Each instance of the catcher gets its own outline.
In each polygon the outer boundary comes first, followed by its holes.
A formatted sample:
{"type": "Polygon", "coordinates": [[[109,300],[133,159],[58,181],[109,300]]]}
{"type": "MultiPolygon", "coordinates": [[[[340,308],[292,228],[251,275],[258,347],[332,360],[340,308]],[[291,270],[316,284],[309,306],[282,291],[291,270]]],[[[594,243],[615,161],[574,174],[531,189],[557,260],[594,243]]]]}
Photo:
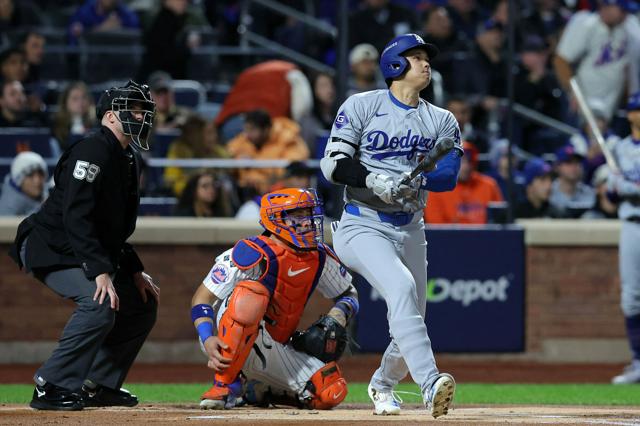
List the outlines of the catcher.
{"type": "Polygon", "coordinates": [[[193,296],[191,314],[210,368],[215,371],[213,386],[201,396],[200,406],[205,409],[228,409],[244,402],[257,405],[283,404],[312,409],[330,409],[338,405],[347,396],[347,384],[336,362],[344,351],[347,341],[346,325],[359,309],[356,289],[351,283],[351,278],[333,251],[322,242],[322,204],[314,190],[287,188],[264,195],[261,200],[260,223],[265,230],[264,234],[238,241],[234,247],[221,254],[193,296]],[[326,297],[335,300],[333,308],[305,331],[295,331],[310,295],[316,288],[326,297]]]}

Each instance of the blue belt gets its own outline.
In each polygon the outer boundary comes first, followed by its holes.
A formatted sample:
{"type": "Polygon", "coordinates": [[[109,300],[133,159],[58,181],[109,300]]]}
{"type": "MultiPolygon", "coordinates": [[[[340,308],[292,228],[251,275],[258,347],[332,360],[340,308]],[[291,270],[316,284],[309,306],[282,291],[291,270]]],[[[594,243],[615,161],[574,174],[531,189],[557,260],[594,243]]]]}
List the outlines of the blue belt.
{"type": "MultiPolygon", "coordinates": [[[[392,213],[388,213],[371,210],[376,213],[381,222],[389,223],[395,226],[403,226],[411,223],[414,217],[415,213],[398,212],[392,213]]],[[[345,206],[345,211],[350,214],[357,216],[362,216],[359,207],[348,202],[345,206]]]]}

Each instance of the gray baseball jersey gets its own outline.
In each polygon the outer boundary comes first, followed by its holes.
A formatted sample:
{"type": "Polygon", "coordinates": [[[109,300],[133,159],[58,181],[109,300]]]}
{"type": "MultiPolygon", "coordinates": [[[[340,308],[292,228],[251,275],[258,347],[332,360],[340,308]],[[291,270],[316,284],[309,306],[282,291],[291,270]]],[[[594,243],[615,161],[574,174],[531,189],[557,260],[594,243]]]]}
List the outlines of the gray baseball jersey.
{"type": "MultiPolygon", "coordinates": [[[[460,147],[460,131],[456,120],[451,112],[437,107],[421,99],[417,107],[413,108],[398,101],[389,90],[375,90],[351,96],[343,103],[335,120],[325,152],[325,156],[338,151],[357,158],[370,172],[387,175],[400,180],[403,174],[412,170],[417,166],[422,156],[431,150],[439,138],[450,137],[460,147]]],[[[407,211],[400,199],[392,204],[384,203],[368,188],[345,187],[345,201],[370,207],[378,211],[389,212],[407,211]]],[[[419,208],[414,211],[424,208],[428,191],[420,190],[417,195],[419,208]]]]}
{"type": "Polygon", "coordinates": [[[640,141],[634,141],[630,135],[614,145],[613,149],[613,154],[620,169],[620,174],[610,173],[608,181],[608,187],[622,197],[622,201],[619,208],[618,214],[621,219],[627,219],[632,216],[640,217],[640,141]]]}
{"type": "MultiPolygon", "coordinates": [[[[638,19],[630,13],[624,23],[612,28],[604,24],[597,12],[582,11],[573,15],[566,27],[557,47],[556,53],[573,65],[577,63],[576,78],[588,101],[592,99],[602,100],[608,119],[613,115],[624,90],[626,78],[625,71],[631,62],[636,60],[631,55],[637,55],[637,50],[632,48],[632,44],[637,43],[638,19]]],[[[631,87],[637,87],[637,76],[632,75],[627,76],[634,81],[629,81],[631,87]]]]}

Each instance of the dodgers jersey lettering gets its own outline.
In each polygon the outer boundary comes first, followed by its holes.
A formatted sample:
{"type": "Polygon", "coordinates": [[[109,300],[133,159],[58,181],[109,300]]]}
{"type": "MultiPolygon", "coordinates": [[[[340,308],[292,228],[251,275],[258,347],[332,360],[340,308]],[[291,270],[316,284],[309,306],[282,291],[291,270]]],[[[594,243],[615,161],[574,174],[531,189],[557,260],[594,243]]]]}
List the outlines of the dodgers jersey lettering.
{"type": "MultiPolygon", "coordinates": [[[[425,154],[429,152],[440,138],[449,137],[460,147],[460,133],[456,119],[450,111],[436,107],[421,99],[415,108],[404,104],[395,98],[389,90],[376,90],[353,95],[348,98],[339,109],[324,155],[328,156],[334,152],[342,152],[355,158],[371,172],[388,175],[398,180],[403,177],[403,173],[412,171],[417,165],[425,154]]],[[[354,188],[347,185],[344,197],[345,201],[364,205],[383,212],[402,212],[404,205],[401,200],[388,204],[379,199],[369,188],[354,188]]],[[[416,195],[420,211],[426,205],[427,191],[419,190],[416,195]]]]}

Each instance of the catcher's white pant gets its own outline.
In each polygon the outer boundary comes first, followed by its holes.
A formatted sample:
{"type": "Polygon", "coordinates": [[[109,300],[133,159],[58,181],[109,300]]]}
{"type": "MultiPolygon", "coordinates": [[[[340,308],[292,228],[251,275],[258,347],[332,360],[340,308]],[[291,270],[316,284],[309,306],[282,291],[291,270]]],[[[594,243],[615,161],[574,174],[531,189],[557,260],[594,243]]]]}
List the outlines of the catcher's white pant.
{"type": "MultiPolygon", "coordinates": [[[[243,374],[250,380],[256,380],[271,387],[274,392],[287,392],[290,396],[293,392],[297,395],[301,394],[312,375],[325,365],[322,361],[305,353],[297,351],[287,344],[283,345],[273,339],[264,327],[264,321],[262,321],[253,347],[242,369],[243,374]]],[[[216,324],[218,324],[226,308],[227,303],[221,303],[217,313],[216,324]]]]}
{"type": "Polygon", "coordinates": [[[344,212],[338,226],[333,235],[334,247],[340,259],[347,267],[361,275],[376,289],[385,300],[388,310],[387,316],[392,339],[383,356],[380,366],[372,377],[371,385],[378,390],[385,391],[390,390],[410,372],[413,379],[421,388],[424,393],[437,378],[438,372],[425,323],[427,270],[426,263],[426,243],[424,235],[424,223],[420,212],[416,213],[411,223],[401,226],[396,226],[381,221],[374,210],[359,206],[360,216],[344,212]]]}

